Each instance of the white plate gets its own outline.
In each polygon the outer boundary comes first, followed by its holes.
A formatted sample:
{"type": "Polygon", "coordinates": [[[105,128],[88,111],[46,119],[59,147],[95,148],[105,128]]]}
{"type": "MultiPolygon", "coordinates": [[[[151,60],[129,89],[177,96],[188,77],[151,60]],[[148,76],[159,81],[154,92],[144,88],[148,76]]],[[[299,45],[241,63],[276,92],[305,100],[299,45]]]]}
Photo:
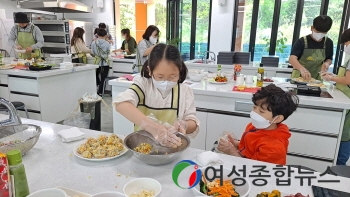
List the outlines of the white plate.
{"type": "MultiPolygon", "coordinates": [[[[74,148],[73,152],[78,158],[89,161],[105,161],[114,159],[119,157],[125,154],[128,150],[124,144],[124,149],[120,154],[113,157],[108,157],[99,159],[93,158],[85,158],[80,155],[77,151],[78,147],[82,144],[84,143],[81,143],[75,147],[74,148]]],[[[120,138],[124,141],[124,136],[116,135],[120,138]]],[[[86,141],[85,139],[84,144],[86,141]]],[[[94,137],[95,138],[98,136],[94,137]]]]}
{"type": "Polygon", "coordinates": [[[6,65],[4,66],[0,66],[1,71],[2,70],[11,69],[15,67],[15,66],[10,65],[6,65]]]}
{"type": "Polygon", "coordinates": [[[214,84],[227,84],[228,82],[229,81],[225,82],[217,82],[212,78],[213,79],[208,79],[208,82],[214,84]]]}
{"type": "Polygon", "coordinates": [[[76,195],[80,197],[89,197],[92,195],[88,194],[74,190],[62,187],[57,187],[57,188],[62,190],[65,191],[68,196],[68,197],[72,197],[76,195]]]}

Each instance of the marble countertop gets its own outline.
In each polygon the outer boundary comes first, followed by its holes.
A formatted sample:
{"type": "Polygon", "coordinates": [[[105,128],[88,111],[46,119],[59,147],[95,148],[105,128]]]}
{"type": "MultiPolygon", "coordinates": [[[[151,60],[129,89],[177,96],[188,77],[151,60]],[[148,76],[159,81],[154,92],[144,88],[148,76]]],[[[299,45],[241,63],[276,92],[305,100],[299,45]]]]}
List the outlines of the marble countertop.
{"type": "MultiPolygon", "coordinates": [[[[224,97],[235,98],[239,99],[250,100],[252,96],[252,93],[247,92],[231,91],[235,85],[235,83],[231,81],[226,84],[213,84],[204,79],[200,82],[193,82],[188,80],[192,85],[188,85],[193,89],[194,95],[207,95],[215,97],[224,97]]],[[[350,109],[350,99],[340,91],[335,88],[328,88],[328,93],[334,98],[326,98],[306,96],[302,96],[298,95],[299,99],[299,104],[304,105],[319,107],[331,108],[340,109],[350,109]]],[[[131,85],[132,81],[127,81],[123,79],[116,79],[108,81],[110,85],[119,86],[127,88],[131,85]]],[[[278,86],[282,86],[286,85],[286,83],[274,82],[278,86]]],[[[281,78],[273,78],[274,80],[278,81],[286,80],[281,78]]]]}
{"type": "MultiPolygon", "coordinates": [[[[194,160],[195,156],[204,151],[199,149],[189,148],[175,161],[167,165],[155,166],[150,166],[139,161],[130,151],[118,158],[109,161],[97,162],[91,162],[79,159],[73,153],[73,148],[84,141],[79,141],[68,143],[63,143],[57,133],[59,130],[70,128],[69,126],[60,125],[27,119],[22,119],[23,124],[32,124],[39,125],[42,129],[42,133],[37,143],[23,158],[23,162],[25,166],[30,190],[32,192],[42,189],[56,187],[60,186],[87,193],[92,194],[104,191],[117,191],[121,192],[124,185],[129,181],[135,178],[142,177],[149,177],[157,180],[161,183],[162,187],[161,197],[175,197],[194,196],[191,190],[185,189],[181,189],[174,184],[171,175],[174,165],[178,162],[184,159],[194,160]]],[[[312,188],[304,181],[304,186],[300,186],[300,179],[296,179],[295,176],[307,176],[309,175],[297,174],[297,168],[291,175],[291,186],[276,186],[276,178],[272,169],[275,165],[263,162],[219,154],[224,167],[232,169],[233,164],[237,169],[241,169],[245,165],[247,169],[247,179],[251,182],[255,179],[249,176],[253,169],[253,165],[261,165],[266,166],[269,171],[270,178],[265,178],[269,183],[265,186],[261,187],[252,185],[251,191],[249,196],[253,196],[263,191],[270,191],[277,189],[286,194],[300,192],[305,195],[308,194],[312,197],[312,188]]],[[[347,192],[350,192],[350,179],[328,175],[321,177],[319,173],[315,173],[316,179],[312,179],[311,184],[347,192]],[[339,180],[341,183],[320,183],[316,180],[339,180]]],[[[88,136],[95,136],[105,133],[84,129],[80,129],[88,136]]],[[[185,181],[189,178],[180,176],[179,181],[185,181]]],[[[4,115],[0,115],[0,120],[7,118],[4,115]]]]}

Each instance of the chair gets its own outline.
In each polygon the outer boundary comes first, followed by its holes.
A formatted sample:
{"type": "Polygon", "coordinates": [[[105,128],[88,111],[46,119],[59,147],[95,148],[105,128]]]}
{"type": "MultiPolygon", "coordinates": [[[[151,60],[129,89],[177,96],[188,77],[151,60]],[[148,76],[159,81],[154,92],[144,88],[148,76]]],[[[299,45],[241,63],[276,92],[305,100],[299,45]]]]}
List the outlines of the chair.
{"type": "Polygon", "coordinates": [[[103,99],[104,95],[105,89],[107,81],[118,78],[120,77],[113,76],[109,76],[105,78],[103,86],[102,97],[103,99]]]}
{"type": "Polygon", "coordinates": [[[0,54],[2,54],[2,57],[10,57],[10,55],[6,50],[2,49],[0,49],[0,54]]]}
{"type": "MultiPolygon", "coordinates": [[[[16,102],[11,102],[14,106],[16,110],[24,110],[26,114],[26,116],[29,120],[29,115],[24,103],[22,102],[14,101],[16,102]]],[[[8,108],[4,105],[0,104],[0,111],[8,111],[8,108]]]]}
{"type": "Polygon", "coordinates": [[[334,166],[330,167],[330,169],[331,171],[339,176],[346,177],[346,178],[350,178],[350,166],[340,165],[336,165],[338,166],[334,166]]]}

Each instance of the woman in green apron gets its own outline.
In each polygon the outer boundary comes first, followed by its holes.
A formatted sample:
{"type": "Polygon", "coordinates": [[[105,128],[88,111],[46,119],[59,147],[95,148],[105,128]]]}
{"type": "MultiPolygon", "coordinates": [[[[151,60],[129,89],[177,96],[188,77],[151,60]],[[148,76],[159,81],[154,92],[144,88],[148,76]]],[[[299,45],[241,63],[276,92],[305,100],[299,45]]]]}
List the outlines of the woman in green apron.
{"type": "Polygon", "coordinates": [[[41,49],[44,45],[44,39],[42,33],[38,27],[31,23],[30,24],[26,14],[21,12],[15,14],[15,23],[17,23],[18,24],[13,27],[12,27],[8,41],[9,45],[13,46],[17,49],[21,50],[25,50],[25,53],[20,53],[18,57],[22,59],[32,59],[32,57],[38,58],[41,57],[41,49]]]}
{"type": "Polygon", "coordinates": [[[114,52],[126,52],[128,55],[133,54],[137,51],[136,50],[137,44],[135,40],[130,34],[130,30],[128,29],[122,29],[121,32],[123,40],[121,48],[113,51],[114,52]]]}
{"type": "Polygon", "coordinates": [[[119,94],[113,102],[114,108],[122,115],[135,124],[135,131],[143,129],[149,132],[162,144],[166,146],[175,146],[179,145],[179,138],[173,132],[178,131],[189,134],[193,137],[198,133],[198,128],[199,122],[196,116],[196,109],[194,105],[194,98],[192,90],[187,86],[181,83],[186,79],[187,73],[187,68],[181,59],[180,54],[177,48],[173,46],[162,44],[158,44],[152,51],[141,72],[142,77],[135,78],[134,82],[130,88],[124,92],[119,94]],[[151,120],[146,116],[154,115],[159,121],[169,123],[170,127],[167,127],[151,120]]]}
{"type": "Polygon", "coordinates": [[[107,34],[106,30],[102,29],[97,29],[96,32],[99,38],[92,42],[91,48],[92,52],[95,57],[94,64],[99,66],[100,67],[96,69],[96,81],[98,88],[98,94],[101,95],[103,90],[103,84],[105,80],[105,79],[108,75],[109,69],[109,61],[110,47],[111,47],[109,42],[104,39],[107,35],[107,34]]]}
{"type": "Polygon", "coordinates": [[[289,60],[289,62],[293,67],[294,69],[291,77],[294,78],[302,77],[307,80],[309,80],[312,78],[317,79],[321,79],[319,72],[322,71],[327,71],[329,66],[332,64],[333,50],[333,42],[330,38],[326,37],[327,32],[329,31],[332,25],[332,19],[328,16],[317,16],[313,21],[313,25],[311,28],[312,34],[303,37],[296,41],[293,46],[289,60]]]}
{"type": "Polygon", "coordinates": [[[151,52],[155,46],[157,44],[160,32],[158,28],[156,26],[152,25],[150,25],[146,30],[142,37],[143,37],[143,40],[140,41],[137,46],[136,51],[136,63],[135,63],[138,68],[138,72],[141,72],[143,66],[151,52]]]}
{"type": "MultiPolygon", "coordinates": [[[[336,88],[340,90],[342,92],[349,98],[350,98],[350,60],[348,60],[343,67],[339,67],[338,74],[337,76],[334,76],[333,73],[325,73],[323,74],[323,78],[329,81],[333,81],[336,82],[336,88]]],[[[344,124],[341,138],[341,142],[339,148],[337,163],[335,164],[340,165],[346,165],[347,162],[350,156],[350,112],[348,109],[344,122],[344,124]]],[[[350,29],[346,29],[341,36],[341,43],[344,44],[344,52],[349,55],[350,55],[350,29]]]]}
{"type": "Polygon", "coordinates": [[[87,62],[87,55],[85,54],[90,54],[93,52],[88,48],[87,48],[84,41],[83,36],[85,32],[83,28],[78,27],[74,29],[73,35],[71,41],[71,49],[72,59],[72,63],[82,63],[86,64],[87,62]]]}

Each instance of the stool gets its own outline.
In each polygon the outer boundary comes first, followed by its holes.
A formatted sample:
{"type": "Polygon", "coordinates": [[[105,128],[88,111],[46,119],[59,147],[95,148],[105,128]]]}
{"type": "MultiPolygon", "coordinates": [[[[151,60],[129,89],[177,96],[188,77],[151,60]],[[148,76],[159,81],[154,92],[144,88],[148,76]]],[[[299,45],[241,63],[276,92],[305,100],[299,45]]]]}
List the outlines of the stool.
{"type": "Polygon", "coordinates": [[[350,178],[350,166],[340,165],[336,165],[338,166],[334,166],[330,167],[330,170],[339,176],[346,177],[346,178],[350,178]]]}
{"type": "Polygon", "coordinates": [[[104,95],[105,89],[107,81],[118,78],[120,77],[113,76],[109,76],[105,78],[103,86],[102,97],[103,99],[104,95]]]}
{"type": "MultiPolygon", "coordinates": [[[[29,115],[27,109],[25,108],[25,104],[22,102],[14,101],[16,102],[11,102],[12,104],[15,108],[17,110],[21,109],[25,111],[26,115],[26,116],[29,120],[29,115]]],[[[0,104],[0,111],[8,111],[8,108],[4,105],[0,104]]]]}

